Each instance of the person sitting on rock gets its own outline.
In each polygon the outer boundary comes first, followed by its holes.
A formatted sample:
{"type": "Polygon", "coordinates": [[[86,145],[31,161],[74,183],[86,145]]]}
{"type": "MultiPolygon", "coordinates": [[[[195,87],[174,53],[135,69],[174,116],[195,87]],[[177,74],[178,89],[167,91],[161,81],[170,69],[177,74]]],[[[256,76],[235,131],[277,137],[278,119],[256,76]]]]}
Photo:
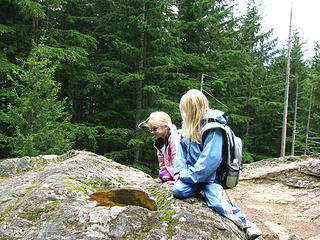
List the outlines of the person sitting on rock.
{"type": "Polygon", "coordinates": [[[143,123],[147,122],[150,132],[157,138],[153,145],[157,151],[157,155],[159,163],[159,168],[160,168],[158,176],[161,180],[170,184],[174,184],[174,175],[173,173],[174,159],[180,139],[180,136],[177,131],[175,126],[172,122],[170,117],[167,113],[160,111],[152,112],[148,118],[143,123]]]}
{"type": "MultiPolygon", "coordinates": [[[[200,146],[201,141],[199,135],[201,127],[204,123],[203,119],[209,114],[214,115],[215,111],[210,111],[208,99],[200,90],[192,89],[183,95],[180,101],[180,110],[182,118],[182,136],[174,162],[174,173],[175,183],[172,192],[174,196],[181,199],[197,195],[201,193],[204,197],[208,206],[223,216],[229,219],[246,232],[247,238],[251,240],[261,236],[261,231],[255,224],[248,221],[245,216],[236,205],[226,199],[223,193],[223,189],[219,182],[219,178],[216,173],[219,166],[222,160],[223,134],[221,129],[211,129],[205,139],[202,150],[200,146]]],[[[222,115],[220,116],[210,116],[210,118],[219,119],[219,121],[226,121],[222,115]]]]}

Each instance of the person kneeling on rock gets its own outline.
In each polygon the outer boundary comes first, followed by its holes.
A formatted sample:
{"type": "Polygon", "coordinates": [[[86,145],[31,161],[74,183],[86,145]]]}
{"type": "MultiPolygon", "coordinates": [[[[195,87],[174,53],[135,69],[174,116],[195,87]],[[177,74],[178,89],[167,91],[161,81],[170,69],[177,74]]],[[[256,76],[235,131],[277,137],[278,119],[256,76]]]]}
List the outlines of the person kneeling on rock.
{"type": "MultiPolygon", "coordinates": [[[[229,219],[246,232],[246,236],[250,240],[257,238],[262,234],[259,228],[253,223],[247,221],[246,217],[236,205],[227,201],[223,193],[223,189],[219,182],[219,178],[216,173],[219,166],[222,160],[222,155],[223,137],[221,129],[212,129],[208,134],[203,144],[203,149],[200,149],[200,139],[199,134],[205,115],[215,113],[209,107],[209,103],[205,95],[200,90],[192,89],[182,96],[180,103],[180,110],[182,118],[182,136],[174,162],[174,173],[175,183],[172,192],[175,197],[183,199],[189,197],[202,193],[208,206],[223,216],[229,219]]],[[[220,116],[210,116],[210,118],[219,118],[219,121],[226,121],[222,115],[220,116]]]]}
{"type": "Polygon", "coordinates": [[[173,172],[174,162],[174,158],[176,154],[180,139],[180,136],[177,131],[175,126],[172,122],[170,116],[164,112],[159,111],[157,112],[152,112],[148,118],[143,122],[140,125],[146,122],[149,128],[149,131],[157,138],[153,145],[156,148],[160,171],[158,177],[164,182],[170,184],[174,184],[174,176],[173,172]]]}

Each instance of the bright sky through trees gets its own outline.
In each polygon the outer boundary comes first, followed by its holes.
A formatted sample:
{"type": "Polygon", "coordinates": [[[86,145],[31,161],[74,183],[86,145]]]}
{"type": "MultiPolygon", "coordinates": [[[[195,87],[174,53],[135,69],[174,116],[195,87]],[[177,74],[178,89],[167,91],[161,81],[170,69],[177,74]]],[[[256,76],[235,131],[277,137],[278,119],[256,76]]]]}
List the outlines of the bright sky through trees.
{"type": "MultiPolygon", "coordinates": [[[[289,26],[290,10],[292,5],[293,11],[293,15],[292,24],[293,30],[297,29],[302,40],[305,44],[304,49],[307,49],[306,56],[311,56],[313,52],[315,40],[320,42],[320,32],[318,28],[318,24],[320,21],[320,16],[319,12],[320,8],[320,0],[256,0],[256,2],[259,6],[260,12],[264,20],[262,24],[267,31],[271,28],[274,28],[274,37],[279,37],[279,48],[287,44],[289,33],[289,26]]],[[[246,9],[246,2],[249,0],[237,0],[234,2],[239,4],[241,11],[246,9]]]]}

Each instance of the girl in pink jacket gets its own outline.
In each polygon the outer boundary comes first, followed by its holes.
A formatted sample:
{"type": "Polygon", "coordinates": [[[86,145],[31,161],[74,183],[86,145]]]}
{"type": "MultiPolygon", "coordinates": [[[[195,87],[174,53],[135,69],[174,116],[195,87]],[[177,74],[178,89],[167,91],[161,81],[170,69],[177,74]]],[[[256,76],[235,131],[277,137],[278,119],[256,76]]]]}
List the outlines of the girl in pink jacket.
{"type": "Polygon", "coordinates": [[[160,171],[158,176],[161,180],[170,184],[174,184],[174,175],[173,171],[174,163],[174,158],[177,151],[177,147],[179,146],[180,136],[176,130],[176,127],[172,123],[170,116],[164,112],[152,112],[147,120],[147,124],[151,132],[156,138],[154,145],[157,151],[158,158],[160,171]]]}

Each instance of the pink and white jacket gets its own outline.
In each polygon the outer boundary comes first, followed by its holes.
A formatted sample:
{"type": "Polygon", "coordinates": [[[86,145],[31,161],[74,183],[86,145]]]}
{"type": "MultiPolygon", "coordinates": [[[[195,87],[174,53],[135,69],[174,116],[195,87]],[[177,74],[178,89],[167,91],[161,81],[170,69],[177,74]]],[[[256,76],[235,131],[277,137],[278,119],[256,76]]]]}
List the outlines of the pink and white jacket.
{"type": "Polygon", "coordinates": [[[174,173],[173,169],[174,167],[174,159],[175,155],[176,155],[180,140],[180,134],[179,134],[175,131],[174,131],[169,135],[168,139],[167,144],[164,139],[160,138],[157,139],[153,145],[156,149],[159,163],[160,172],[166,169],[170,174],[173,178],[174,177],[174,173]],[[161,148],[165,145],[164,144],[166,145],[165,155],[161,152],[161,148]]]}

